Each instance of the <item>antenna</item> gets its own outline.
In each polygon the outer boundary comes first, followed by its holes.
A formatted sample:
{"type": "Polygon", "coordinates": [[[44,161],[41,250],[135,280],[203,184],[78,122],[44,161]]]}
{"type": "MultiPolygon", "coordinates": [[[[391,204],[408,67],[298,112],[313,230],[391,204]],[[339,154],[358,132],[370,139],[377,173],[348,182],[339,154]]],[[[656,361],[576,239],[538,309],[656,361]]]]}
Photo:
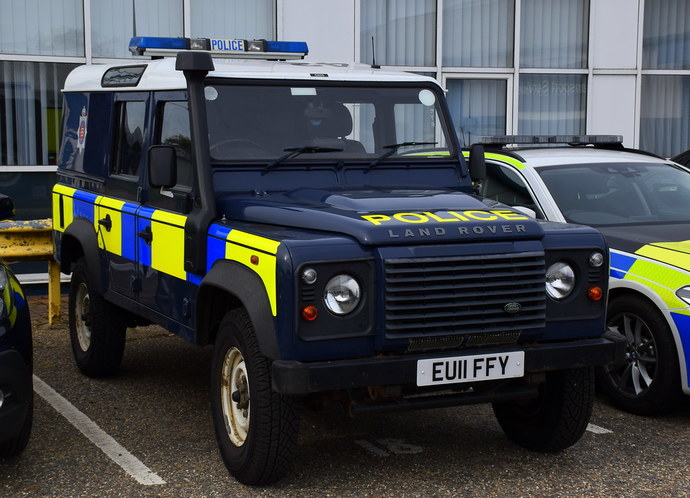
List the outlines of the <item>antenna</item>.
{"type": "Polygon", "coordinates": [[[376,64],[375,53],[375,48],[374,37],[373,35],[371,39],[372,41],[372,62],[371,67],[375,69],[379,69],[381,66],[376,64]]]}
{"type": "Polygon", "coordinates": [[[133,18],[133,35],[131,36],[135,37],[137,36],[136,21],[136,0],[132,0],[133,18]]]}

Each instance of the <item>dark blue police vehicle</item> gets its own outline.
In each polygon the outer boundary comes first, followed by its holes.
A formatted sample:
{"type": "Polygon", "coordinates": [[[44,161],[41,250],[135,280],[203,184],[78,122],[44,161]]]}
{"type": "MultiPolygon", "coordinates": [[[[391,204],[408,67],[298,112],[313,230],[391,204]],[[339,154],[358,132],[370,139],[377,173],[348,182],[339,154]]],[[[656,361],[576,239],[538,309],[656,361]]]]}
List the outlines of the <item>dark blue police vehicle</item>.
{"type": "Polygon", "coordinates": [[[534,450],[557,451],[576,443],[584,432],[593,404],[593,367],[621,358],[622,348],[604,334],[608,257],[603,238],[595,229],[537,221],[510,207],[475,196],[473,183],[483,179],[483,151],[464,161],[440,86],[431,78],[356,64],[321,64],[302,61],[307,45],[299,42],[134,38],[130,50],[156,58],[117,65],[80,67],[70,74],[64,88],[64,128],[57,182],[53,193],[55,245],[63,272],[72,274],[69,309],[72,346],[77,365],[88,376],[115,374],[121,361],[127,326],[155,322],[197,345],[214,345],[211,379],[213,421],[226,468],[242,483],[271,483],[286,472],[296,444],[300,406],[334,393],[355,414],[491,402],[502,428],[515,442],[534,450]]]}
{"type": "MultiPolygon", "coordinates": [[[[0,262],[0,458],[15,456],[23,451],[27,444],[32,430],[33,410],[32,364],[32,338],[30,317],[27,302],[19,282],[13,273],[4,263],[0,262]]],[[[14,204],[10,198],[0,194],[0,221],[14,216],[14,204]]]]}

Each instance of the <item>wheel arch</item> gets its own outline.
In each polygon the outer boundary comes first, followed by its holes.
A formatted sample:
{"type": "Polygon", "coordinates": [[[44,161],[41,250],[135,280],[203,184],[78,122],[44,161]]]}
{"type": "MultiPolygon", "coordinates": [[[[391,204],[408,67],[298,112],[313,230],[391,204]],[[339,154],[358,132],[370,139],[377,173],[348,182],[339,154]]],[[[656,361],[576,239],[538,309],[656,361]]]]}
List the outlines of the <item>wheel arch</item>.
{"type": "Polygon", "coordinates": [[[252,271],[241,264],[231,261],[224,260],[216,262],[204,278],[201,283],[196,302],[195,326],[197,341],[200,345],[212,344],[215,340],[219,324],[228,311],[238,308],[245,308],[253,324],[257,340],[262,353],[272,359],[279,359],[281,356],[276,335],[274,319],[267,293],[261,278],[252,271]]]}
{"type": "Polygon", "coordinates": [[[97,234],[93,227],[93,223],[85,218],[77,218],[67,227],[62,236],[60,242],[60,263],[61,271],[66,274],[72,273],[75,263],[80,257],[84,257],[91,280],[95,290],[101,294],[105,292],[103,273],[100,258],[97,234]]]}
{"type": "Polygon", "coordinates": [[[655,292],[647,286],[635,281],[615,282],[611,280],[612,285],[609,290],[609,304],[614,300],[626,296],[635,297],[643,300],[651,304],[662,316],[671,331],[679,362],[681,386],[684,393],[690,396],[690,380],[688,376],[689,371],[688,362],[678,327],[667,309],[668,307],[661,297],[655,292]]]}

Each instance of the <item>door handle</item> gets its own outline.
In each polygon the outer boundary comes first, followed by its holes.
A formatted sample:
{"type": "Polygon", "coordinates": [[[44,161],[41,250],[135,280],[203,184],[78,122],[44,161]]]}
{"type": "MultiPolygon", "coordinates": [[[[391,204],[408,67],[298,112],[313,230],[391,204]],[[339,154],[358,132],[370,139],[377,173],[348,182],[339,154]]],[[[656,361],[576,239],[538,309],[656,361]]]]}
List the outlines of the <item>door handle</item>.
{"type": "Polygon", "coordinates": [[[105,214],[107,215],[103,218],[98,220],[98,224],[104,227],[107,232],[111,231],[112,226],[112,222],[111,218],[109,214],[105,214]]]}
{"type": "Polygon", "coordinates": [[[139,231],[137,235],[144,240],[147,245],[151,245],[153,237],[153,235],[150,226],[146,226],[143,230],[139,231]]]}

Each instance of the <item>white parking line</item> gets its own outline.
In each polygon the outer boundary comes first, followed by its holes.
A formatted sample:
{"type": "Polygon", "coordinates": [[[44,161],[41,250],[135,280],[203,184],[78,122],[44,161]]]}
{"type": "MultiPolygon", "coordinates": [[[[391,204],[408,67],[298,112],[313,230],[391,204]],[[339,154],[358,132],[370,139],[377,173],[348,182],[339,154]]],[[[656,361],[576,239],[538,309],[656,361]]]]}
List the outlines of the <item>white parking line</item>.
{"type": "Polygon", "coordinates": [[[604,428],[590,423],[587,427],[586,430],[593,433],[598,434],[609,434],[614,432],[612,431],[604,428]]]}
{"type": "Polygon", "coordinates": [[[64,417],[112,460],[121,467],[138,482],[143,485],[156,485],[167,483],[162,479],[99,427],[96,423],[91,420],[41,379],[34,375],[33,377],[34,391],[50,404],[54,409],[64,417]]]}

